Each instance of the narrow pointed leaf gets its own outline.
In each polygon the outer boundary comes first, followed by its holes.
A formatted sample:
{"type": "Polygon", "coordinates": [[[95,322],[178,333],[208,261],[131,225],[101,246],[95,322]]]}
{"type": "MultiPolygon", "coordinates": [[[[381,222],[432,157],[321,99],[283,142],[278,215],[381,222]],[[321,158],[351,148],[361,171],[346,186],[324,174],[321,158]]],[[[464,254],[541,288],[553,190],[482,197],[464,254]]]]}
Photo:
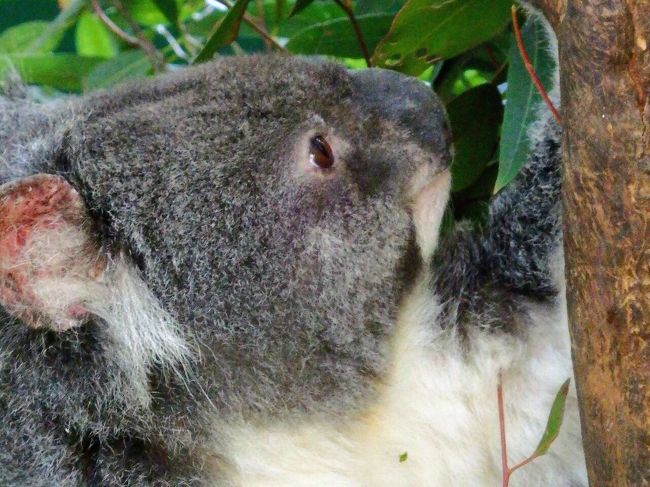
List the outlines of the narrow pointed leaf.
{"type": "Polygon", "coordinates": [[[452,181],[452,191],[457,191],[467,188],[477,181],[487,165],[492,159],[498,144],[498,129],[503,111],[501,97],[496,87],[490,84],[484,84],[467,91],[453,100],[447,107],[455,147],[454,158],[451,165],[452,181]]]}
{"type": "Polygon", "coordinates": [[[546,454],[551,445],[558,435],[562,424],[566,400],[569,390],[570,379],[567,379],[561,387],[556,395],[549,414],[546,428],[538,445],[532,456],[540,456],[546,454]]]}
{"type": "MultiPolygon", "coordinates": [[[[507,83],[507,98],[500,144],[499,171],[495,187],[495,192],[506,186],[517,174],[527,161],[531,146],[528,136],[529,127],[539,118],[539,111],[547,108],[542,105],[542,99],[525,68],[516,44],[513,37],[508,57],[509,65],[507,83]]],[[[549,52],[547,37],[542,24],[535,17],[531,17],[526,23],[522,31],[522,36],[525,48],[531,61],[533,68],[544,87],[549,90],[553,82],[554,62],[549,52]]]]}
{"type": "Polygon", "coordinates": [[[303,10],[312,3],[313,3],[313,0],[297,0],[289,15],[289,17],[291,17],[297,14],[303,10]]]}
{"type": "Polygon", "coordinates": [[[178,6],[175,0],[153,0],[159,10],[165,17],[171,25],[177,25],[178,21],[179,11],[178,6]]]}
{"type": "Polygon", "coordinates": [[[206,43],[194,60],[192,64],[197,64],[211,59],[219,48],[226,46],[233,42],[237,37],[242,19],[246,11],[249,0],[238,0],[228,11],[224,18],[218,23],[208,39],[206,43]]]}

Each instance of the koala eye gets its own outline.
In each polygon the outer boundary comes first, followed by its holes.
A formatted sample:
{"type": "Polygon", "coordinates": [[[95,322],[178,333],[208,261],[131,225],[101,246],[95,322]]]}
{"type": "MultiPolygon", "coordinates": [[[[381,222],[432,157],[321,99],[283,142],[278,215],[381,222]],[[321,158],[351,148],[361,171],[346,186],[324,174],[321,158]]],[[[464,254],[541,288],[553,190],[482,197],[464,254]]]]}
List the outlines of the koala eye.
{"type": "Polygon", "coordinates": [[[312,138],[310,142],[309,159],[310,163],[322,169],[330,169],[334,163],[334,157],[332,149],[324,137],[319,135],[312,138]]]}

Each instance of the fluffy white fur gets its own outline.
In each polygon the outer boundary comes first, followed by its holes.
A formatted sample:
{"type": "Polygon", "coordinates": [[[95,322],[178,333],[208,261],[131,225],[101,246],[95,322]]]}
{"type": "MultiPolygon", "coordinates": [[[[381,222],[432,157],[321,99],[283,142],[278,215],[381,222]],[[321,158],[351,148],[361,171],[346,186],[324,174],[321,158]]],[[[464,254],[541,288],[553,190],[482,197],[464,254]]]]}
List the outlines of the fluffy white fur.
{"type": "MultiPolygon", "coordinates": [[[[508,450],[511,465],[533,453],[544,429],[549,409],[558,388],[571,373],[570,349],[564,301],[552,310],[530,305],[531,327],[525,338],[473,329],[469,337],[469,348],[465,348],[453,330],[439,330],[435,325],[438,307],[422,286],[404,303],[392,349],[392,367],[384,383],[378,384],[379,400],[365,412],[348,423],[306,418],[291,424],[244,426],[230,430],[230,460],[235,466],[238,484],[246,487],[269,486],[497,486],[501,480],[499,424],[496,393],[498,371],[503,371],[508,450]],[[398,457],[406,452],[409,458],[401,463],[398,457]]],[[[559,486],[586,485],[576,398],[573,388],[568,398],[563,429],[548,454],[513,474],[511,486],[559,486]]]]}
{"type": "Polygon", "coordinates": [[[22,254],[20,265],[29,277],[30,291],[40,311],[50,319],[56,329],[65,329],[76,326],[77,317],[69,317],[70,309],[77,307],[85,313],[101,318],[101,325],[108,340],[106,347],[111,350],[110,355],[129,382],[123,390],[129,394],[129,400],[147,406],[150,400],[147,372],[151,366],[157,365],[183,375],[191,355],[190,348],[174,319],[164,311],[131,264],[120,254],[112,260],[90,244],[88,235],[84,229],[65,223],[51,229],[40,229],[27,244],[22,254]],[[37,272],[44,269],[49,272],[37,272]]]}
{"type": "MultiPolygon", "coordinates": [[[[246,424],[217,426],[220,445],[225,435],[234,484],[243,487],[256,487],[469,486],[495,486],[501,483],[501,457],[497,397],[497,381],[499,370],[503,372],[508,451],[511,466],[528,456],[534,451],[544,429],[551,404],[559,387],[572,373],[566,306],[562,292],[556,306],[528,304],[527,332],[517,335],[471,327],[465,340],[452,329],[443,330],[437,324],[440,307],[426,284],[430,278],[426,271],[411,294],[402,305],[391,347],[391,367],[385,379],[376,385],[378,399],[361,413],[349,419],[302,417],[290,423],[246,424]],[[400,463],[400,455],[405,453],[408,458],[400,463]]],[[[567,402],[564,425],[550,452],[513,475],[510,486],[558,486],[586,485],[576,395],[572,388],[567,402]]],[[[429,235],[417,235],[424,254],[431,254],[437,243],[437,233],[449,188],[448,179],[439,177],[425,188],[437,188],[444,197],[416,199],[413,215],[421,220],[416,226],[418,234],[427,228],[429,235]]],[[[560,254],[557,269],[563,268],[560,254]]]]}
{"type": "Polygon", "coordinates": [[[103,319],[106,326],[106,332],[113,343],[111,347],[115,350],[115,359],[129,380],[129,388],[137,401],[144,406],[149,404],[150,398],[147,374],[150,366],[158,365],[176,374],[184,381],[192,354],[191,349],[174,319],[160,307],[157,301],[135,271],[121,255],[111,266],[105,279],[105,283],[94,298],[86,302],[87,309],[93,314],[103,319]]]}

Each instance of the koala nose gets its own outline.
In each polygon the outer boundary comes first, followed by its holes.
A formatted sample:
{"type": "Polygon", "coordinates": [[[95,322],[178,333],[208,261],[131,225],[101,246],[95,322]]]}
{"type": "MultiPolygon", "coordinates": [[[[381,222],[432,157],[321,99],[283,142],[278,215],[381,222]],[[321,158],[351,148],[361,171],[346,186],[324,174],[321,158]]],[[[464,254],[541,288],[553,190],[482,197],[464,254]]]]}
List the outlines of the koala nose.
{"type": "Polygon", "coordinates": [[[449,154],[451,142],[451,131],[443,105],[432,90],[419,80],[394,71],[374,68],[351,72],[351,76],[359,98],[365,109],[369,109],[382,118],[407,128],[422,147],[440,155],[443,163],[448,164],[450,160],[449,154]]]}

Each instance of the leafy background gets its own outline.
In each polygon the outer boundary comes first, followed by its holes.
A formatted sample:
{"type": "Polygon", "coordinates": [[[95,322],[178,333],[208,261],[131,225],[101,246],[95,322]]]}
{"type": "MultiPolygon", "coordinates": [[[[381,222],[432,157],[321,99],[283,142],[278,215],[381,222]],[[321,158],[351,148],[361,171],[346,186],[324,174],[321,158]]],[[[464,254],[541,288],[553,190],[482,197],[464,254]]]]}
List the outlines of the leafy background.
{"type": "MultiPolygon", "coordinates": [[[[156,75],[222,56],[270,51],[333,58],[353,69],[365,69],[368,64],[398,71],[417,77],[436,91],[447,107],[454,139],[453,194],[448,223],[467,217],[479,222],[484,219],[487,199],[513,179],[528,155],[527,129],[542,108],[540,97],[525,70],[512,33],[510,0],[108,0],[0,0],[0,85],[11,72],[17,72],[30,85],[36,100],[108,88],[124,81],[156,75]]],[[[545,87],[550,87],[552,66],[539,22],[519,14],[523,39],[534,68],[545,87]]]]}

